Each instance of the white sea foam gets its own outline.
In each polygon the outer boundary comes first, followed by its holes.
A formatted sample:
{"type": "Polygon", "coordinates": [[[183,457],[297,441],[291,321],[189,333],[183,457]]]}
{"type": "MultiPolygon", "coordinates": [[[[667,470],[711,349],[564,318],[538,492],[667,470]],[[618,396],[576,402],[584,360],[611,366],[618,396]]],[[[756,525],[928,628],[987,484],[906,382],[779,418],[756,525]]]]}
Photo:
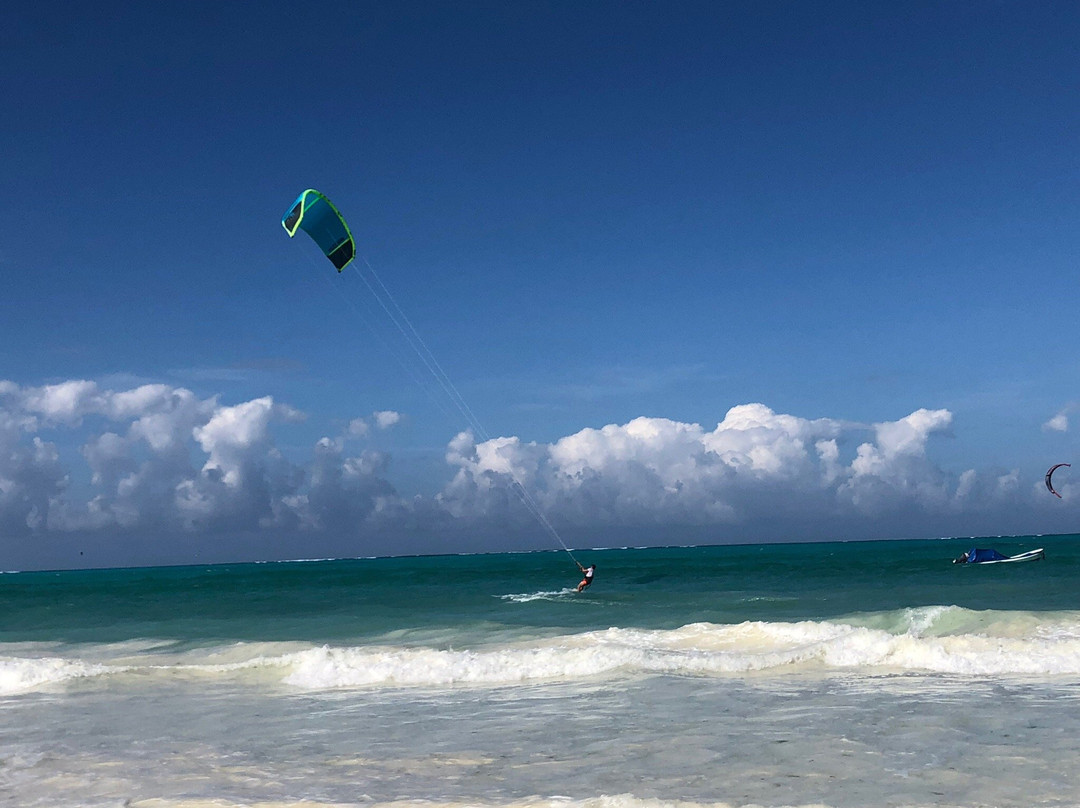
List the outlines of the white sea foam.
{"type": "Polygon", "coordinates": [[[541,591],[531,593],[507,594],[496,596],[503,600],[518,603],[522,603],[540,600],[561,600],[577,594],[576,588],[572,587],[567,587],[559,590],[541,591]]]}
{"type": "Polygon", "coordinates": [[[0,656],[0,696],[12,695],[34,690],[46,686],[80,678],[91,677],[116,670],[103,665],[90,663],[79,659],[68,659],[56,657],[26,658],[0,656]]]}
{"type": "MultiPolygon", "coordinates": [[[[686,800],[642,798],[629,794],[617,794],[577,800],[566,797],[533,797],[506,802],[493,802],[478,800],[441,801],[412,799],[381,802],[326,802],[309,800],[260,802],[254,805],[248,802],[239,803],[220,799],[164,799],[132,800],[124,803],[132,808],[242,808],[351,808],[445,808],[739,808],[739,803],[719,802],[695,802],[686,800]]],[[[778,806],[776,808],[830,808],[822,803],[778,806]]]]}
{"type": "Polygon", "coordinates": [[[504,685],[533,681],[572,680],[615,675],[720,675],[817,669],[846,669],[865,673],[922,672],[967,675],[1080,675],[1080,624],[1076,618],[1050,632],[1020,616],[979,619],[978,613],[968,613],[968,622],[981,623],[982,632],[934,637],[933,628],[952,610],[934,608],[910,611],[898,621],[909,626],[901,633],[841,622],[805,621],[794,623],[745,622],[735,625],[693,624],[674,630],[612,629],[556,638],[540,642],[478,651],[356,647],[324,647],[296,653],[286,683],[305,689],[376,686],[443,686],[461,684],[504,685]],[[1017,632],[1018,626],[1027,626],[1027,633],[1017,632]]]}
{"type": "Polygon", "coordinates": [[[151,643],[61,648],[6,646],[0,660],[0,696],[92,677],[132,673],[155,676],[238,678],[254,686],[280,684],[305,690],[384,687],[505,686],[523,683],[660,675],[717,676],[843,670],[869,675],[908,672],[975,676],[1020,675],[1080,675],[1080,613],[979,612],[952,607],[927,607],[833,621],[697,623],[670,630],[620,628],[462,649],[451,648],[445,639],[429,646],[375,645],[317,646],[301,643],[237,643],[213,648],[176,651],[151,643]]]}
{"type": "Polygon", "coordinates": [[[62,657],[60,645],[12,644],[3,648],[8,654],[0,655],[0,696],[22,693],[53,685],[62,685],[76,680],[123,674],[182,676],[219,676],[251,671],[276,673],[272,681],[280,681],[280,669],[290,665],[297,648],[309,649],[308,645],[277,643],[240,643],[208,649],[169,652],[170,645],[149,641],[131,641],[124,643],[73,647],[62,657]]]}

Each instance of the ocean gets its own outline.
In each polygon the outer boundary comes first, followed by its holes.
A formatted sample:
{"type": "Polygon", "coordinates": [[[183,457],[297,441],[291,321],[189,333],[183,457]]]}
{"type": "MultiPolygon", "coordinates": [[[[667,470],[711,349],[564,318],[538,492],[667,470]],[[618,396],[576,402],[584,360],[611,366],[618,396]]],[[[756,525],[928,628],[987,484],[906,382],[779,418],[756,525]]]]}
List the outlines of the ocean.
{"type": "Polygon", "coordinates": [[[578,595],[578,570],[566,552],[389,558],[2,574],[0,578],[0,806],[34,807],[229,808],[236,806],[478,806],[492,808],[657,808],[661,806],[1080,806],[1080,535],[573,551],[578,561],[597,564],[596,583],[578,595]],[[953,566],[951,559],[975,545],[1012,554],[1044,546],[1046,560],[1012,564],[953,566]]]}

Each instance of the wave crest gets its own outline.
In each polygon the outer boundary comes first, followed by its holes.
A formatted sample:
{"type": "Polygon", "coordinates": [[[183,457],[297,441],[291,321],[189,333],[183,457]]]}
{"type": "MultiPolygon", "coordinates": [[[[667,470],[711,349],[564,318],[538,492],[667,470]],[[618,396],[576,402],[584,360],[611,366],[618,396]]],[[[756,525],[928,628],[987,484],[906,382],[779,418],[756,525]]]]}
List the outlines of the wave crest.
{"type": "Polygon", "coordinates": [[[505,686],[537,682],[579,682],[597,678],[660,675],[722,676],[751,674],[778,675],[803,671],[845,670],[867,675],[909,672],[975,676],[1024,675],[1080,675],[1080,612],[1041,614],[1021,612],[980,612],[953,607],[927,607],[827,621],[774,622],[752,621],[735,624],[694,623],[675,629],[614,628],[461,650],[441,647],[448,637],[421,647],[396,645],[317,646],[301,643],[244,643],[173,653],[151,646],[137,650],[104,646],[72,649],[67,657],[56,646],[0,657],[0,696],[86,678],[133,672],[141,675],[237,678],[253,686],[287,686],[305,690],[383,687],[505,686]]]}
{"type": "Polygon", "coordinates": [[[1007,613],[978,613],[952,607],[930,607],[891,615],[892,630],[852,622],[806,621],[791,623],[747,622],[734,625],[695,623],[671,631],[618,628],[561,637],[532,644],[477,651],[355,647],[323,647],[296,654],[285,683],[305,689],[384,686],[508,685],[525,682],[576,680],[615,675],[718,675],[839,669],[873,673],[923,672],[962,675],[1080,675],[1080,621],[1075,615],[1058,625],[1007,613]],[[963,625],[976,630],[940,636],[942,625],[963,625]]]}
{"type": "Polygon", "coordinates": [[[0,696],[14,695],[34,690],[49,685],[81,678],[91,677],[117,670],[108,666],[91,663],[78,659],[68,659],[57,657],[25,658],[16,657],[0,657],[0,696]]]}

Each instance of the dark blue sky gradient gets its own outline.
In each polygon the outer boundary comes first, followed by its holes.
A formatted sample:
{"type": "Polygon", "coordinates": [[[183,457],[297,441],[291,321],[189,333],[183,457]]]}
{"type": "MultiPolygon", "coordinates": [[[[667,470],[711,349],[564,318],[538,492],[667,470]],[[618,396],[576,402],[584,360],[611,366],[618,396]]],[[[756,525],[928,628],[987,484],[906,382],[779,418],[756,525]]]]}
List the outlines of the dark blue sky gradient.
{"type": "Polygon", "coordinates": [[[389,441],[406,489],[447,475],[408,457],[438,458],[455,431],[368,329],[359,286],[319,264],[313,246],[284,236],[278,220],[301,189],[315,186],[330,196],[352,224],[362,259],[374,267],[490,432],[540,442],[644,415],[715,426],[730,406],[759,400],[778,412],[870,423],[895,420],[921,407],[950,409],[953,437],[934,448],[943,469],[1020,467],[1031,476],[1075,445],[1068,434],[1045,432],[1040,425],[1077,400],[1080,369],[1070,337],[1077,306],[1080,97],[1080,6],[1066,2],[826,3],[585,2],[393,3],[32,3],[7,14],[0,37],[0,180],[4,234],[0,242],[0,376],[26,386],[73,379],[170,382],[232,404],[266,394],[309,415],[290,435],[297,452],[355,416],[378,410],[400,410],[409,420],[389,441]]]}

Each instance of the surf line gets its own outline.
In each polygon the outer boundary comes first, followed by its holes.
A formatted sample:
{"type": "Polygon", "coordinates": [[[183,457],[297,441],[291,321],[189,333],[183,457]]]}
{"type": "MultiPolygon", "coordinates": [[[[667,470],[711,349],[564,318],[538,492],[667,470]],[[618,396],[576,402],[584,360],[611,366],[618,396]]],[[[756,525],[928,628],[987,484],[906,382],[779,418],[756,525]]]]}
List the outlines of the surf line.
{"type": "MultiPolygon", "coordinates": [[[[353,270],[364,284],[428,373],[435,381],[446,400],[451,403],[480,441],[490,441],[491,437],[416,329],[380,278],[367,258],[362,259],[366,272],[353,262],[353,270]]],[[[527,510],[579,568],[584,568],[547,517],[540,505],[508,464],[507,472],[511,480],[510,487],[527,510]]],[[[449,411],[423,381],[422,376],[378,333],[370,322],[366,322],[369,328],[379,339],[413,380],[438,407],[442,412],[453,420],[449,411]]],[[[335,284],[339,293],[348,304],[353,304],[335,284]]]]}

